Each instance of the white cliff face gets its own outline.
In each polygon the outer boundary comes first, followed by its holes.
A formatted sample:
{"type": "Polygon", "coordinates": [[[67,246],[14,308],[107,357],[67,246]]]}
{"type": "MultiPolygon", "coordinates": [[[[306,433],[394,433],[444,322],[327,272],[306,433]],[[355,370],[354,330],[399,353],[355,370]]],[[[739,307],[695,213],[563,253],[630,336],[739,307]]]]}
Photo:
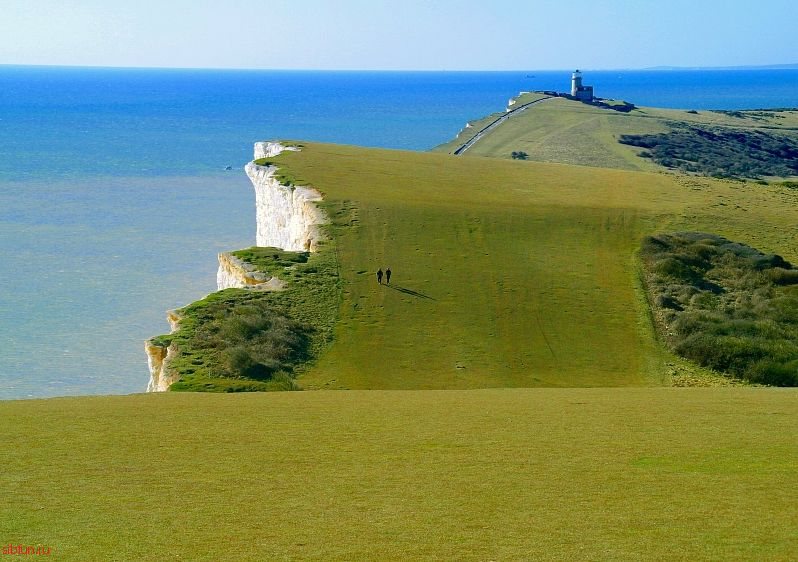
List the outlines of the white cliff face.
{"type": "Polygon", "coordinates": [[[217,272],[217,290],[223,290],[229,288],[246,288],[250,289],[272,291],[281,290],[285,287],[286,283],[278,278],[269,276],[256,270],[254,266],[241,260],[229,253],[222,253],[218,255],[219,263],[219,268],[217,272]]]}
{"type": "Polygon", "coordinates": [[[275,247],[290,251],[315,251],[322,238],[319,226],[327,222],[323,212],[315,204],[323,199],[318,192],[308,187],[282,185],[276,178],[277,168],[273,166],[260,166],[251,162],[244,168],[254,186],[256,198],[256,245],[263,247],[275,247]]]}
{"type": "Polygon", "coordinates": [[[256,142],[254,146],[254,159],[268,158],[276,156],[285,150],[298,151],[297,147],[283,145],[278,142],[266,141],[268,142],[256,142]]]}

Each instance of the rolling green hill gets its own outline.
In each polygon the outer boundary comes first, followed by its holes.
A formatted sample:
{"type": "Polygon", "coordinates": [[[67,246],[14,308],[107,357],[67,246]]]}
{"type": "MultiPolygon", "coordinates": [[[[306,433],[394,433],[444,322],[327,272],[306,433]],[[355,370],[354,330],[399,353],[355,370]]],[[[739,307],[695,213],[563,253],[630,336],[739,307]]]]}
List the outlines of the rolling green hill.
{"type": "MultiPolygon", "coordinates": [[[[724,143],[731,152],[724,165],[728,166],[761,144],[763,137],[786,142],[792,147],[798,140],[798,111],[753,110],[749,111],[712,111],[674,110],[644,107],[638,107],[629,112],[615,111],[555,96],[532,106],[507,120],[484,136],[463,154],[469,156],[511,158],[512,152],[524,151],[530,160],[645,171],[658,171],[664,168],[649,157],[640,157],[646,151],[637,146],[620,143],[624,136],[672,136],[674,132],[680,133],[672,143],[688,148],[680,157],[689,158],[705,155],[724,143]],[[708,131],[721,133],[720,137],[698,147],[684,144],[708,131]],[[741,135],[754,135],[747,139],[737,138],[741,135]]],[[[481,119],[462,131],[457,138],[435,149],[442,152],[452,152],[472,137],[485,123],[481,119]]],[[[539,98],[539,94],[531,93],[519,96],[513,108],[539,98]]],[[[783,157],[777,150],[769,156],[775,161],[783,157]]],[[[706,170],[708,176],[717,173],[715,166],[706,170]]],[[[670,163],[678,168],[678,158],[672,158],[670,163]]],[[[798,174],[773,174],[787,177],[798,174]]]]}
{"type": "Polygon", "coordinates": [[[312,185],[322,192],[330,215],[340,217],[332,229],[344,292],[333,345],[299,381],[304,388],[431,389],[525,386],[611,386],[668,384],[673,360],[654,339],[639,283],[635,255],[643,236],[666,230],[690,229],[715,232],[794,261],[798,254],[790,228],[798,219],[798,192],[779,186],[748,188],[736,182],[543,163],[508,161],[307,143],[301,152],[285,152],[274,160],[295,183],[312,185]],[[391,287],[378,286],[374,274],[378,267],[388,266],[395,272],[391,287]]]}

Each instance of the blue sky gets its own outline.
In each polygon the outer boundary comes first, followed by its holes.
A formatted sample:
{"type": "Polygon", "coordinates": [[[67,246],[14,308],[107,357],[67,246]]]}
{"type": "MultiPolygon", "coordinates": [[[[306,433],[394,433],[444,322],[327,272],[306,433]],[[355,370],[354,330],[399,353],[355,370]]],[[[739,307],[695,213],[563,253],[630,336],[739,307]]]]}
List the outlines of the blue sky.
{"type": "Polygon", "coordinates": [[[224,0],[0,0],[0,64],[302,69],[534,70],[580,68],[599,69],[663,66],[723,66],[798,63],[798,50],[794,46],[795,23],[798,19],[797,0],[761,0],[753,3],[740,0],[551,0],[524,0],[493,2],[486,0],[392,1],[368,0],[224,0]]]}

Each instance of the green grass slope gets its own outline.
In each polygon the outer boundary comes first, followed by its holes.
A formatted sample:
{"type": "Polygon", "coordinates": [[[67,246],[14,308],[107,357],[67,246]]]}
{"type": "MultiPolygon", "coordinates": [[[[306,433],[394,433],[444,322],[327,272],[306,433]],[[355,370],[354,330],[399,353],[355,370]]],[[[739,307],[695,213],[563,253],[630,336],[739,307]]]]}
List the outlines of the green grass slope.
{"type": "Polygon", "coordinates": [[[798,461],[798,402],[794,391],[782,389],[658,389],[531,389],[448,392],[313,392],[230,395],[169,393],[148,395],[0,402],[0,440],[4,447],[0,484],[0,536],[3,543],[51,546],[53,560],[258,560],[794,560],[798,551],[798,489],[795,484],[798,461]]]}
{"type": "MultiPolygon", "coordinates": [[[[641,148],[618,143],[624,135],[658,135],[670,132],[675,124],[719,130],[785,134],[794,140],[798,135],[798,111],[741,111],[726,112],[679,110],[639,107],[627,113],[602,108],[563,98],[552,98],[536,104],[493,129],[466,151],[463,155],[510,158],[513,151],[527,152],[530,160],[644,171],[655,171],[664,169],[649,158],[640,158],[641,148]]],[[[452,152],[465,141],[463,132],[457,139],[436,148],[437,152],[452,152]]],[[[517,99],[518,105],[532,99],[528,94],[517,99]]]]}
{"type": "Polygon", "coordinates": [[[715,232],[794,260],[798,255],[790,229],[798,220],[798,193],[782,187],[743,188],[740,183],[554,164],[492,160],[308,143],[302,152],[286,152],[274,159],[286,177],[300,185],[309,184],[324,193],[326,209],[334,221],[331,232],[344,291],[333,346],[298,380],[304,388],[439,389],[499,387],[656,385],[668,382],[670,358],[655,341],[638,281],[635,253],[644,235],[666,230],[697,230],[715,232]],[[390,287],[376,285],[375,270],[391,266],[395,274],[390,287]]]}

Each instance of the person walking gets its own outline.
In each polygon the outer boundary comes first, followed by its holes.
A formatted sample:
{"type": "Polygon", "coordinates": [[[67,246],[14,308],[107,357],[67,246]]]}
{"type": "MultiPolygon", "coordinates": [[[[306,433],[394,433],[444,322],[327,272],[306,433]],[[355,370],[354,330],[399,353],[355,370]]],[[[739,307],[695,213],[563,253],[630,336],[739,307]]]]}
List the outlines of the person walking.
{"type": "Polygon", "coordinates": [[[381,268],[376,272],[377,279],[379,284],[382,284],[383,274],[383,272],[381,268]]]}
{"type": "Polygon", "coordinates": [[[389,284],[390,284],[391,275],[391,271],[390,267],[387,267],[385,273],[386,279],[386,283],[389,284]]]}

